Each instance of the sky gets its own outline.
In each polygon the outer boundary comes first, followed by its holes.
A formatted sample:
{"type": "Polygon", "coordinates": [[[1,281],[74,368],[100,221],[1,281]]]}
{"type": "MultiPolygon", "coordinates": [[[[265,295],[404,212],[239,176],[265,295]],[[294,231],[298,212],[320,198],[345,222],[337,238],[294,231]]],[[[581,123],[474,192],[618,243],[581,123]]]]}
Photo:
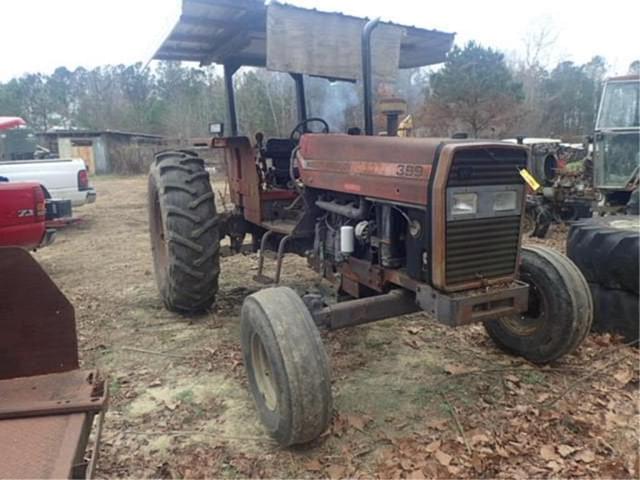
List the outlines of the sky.
{"type": "MultiPolygon", "coordinates": [[[[550,66],[563,59],[583,64],[597,54],[604,56],[610,64],[612,74],[624,74],[632,61],[640,58],[640,2],[632,0],[609,0],[605,2],[557,0],[518,1],[488,0],[429,1],[425,0],[288,0],[292,4],[328,11],[339,11],[353,15],[375,17],[399,23],[457,33],[458,45],[472,39],[502,51],[511,57],[524,55],[525,38],[546,28],[555,42],[544,59],[550,66]]],[[[91,68],[107,64],[127,64],[148,61],[180,16],[181,0],[3,0],[0,15],[0,43],[3,49],[0,65],[0,82],[5,82],[11,78],[33,72],[51,73],[58,66],[91,68]]]]}

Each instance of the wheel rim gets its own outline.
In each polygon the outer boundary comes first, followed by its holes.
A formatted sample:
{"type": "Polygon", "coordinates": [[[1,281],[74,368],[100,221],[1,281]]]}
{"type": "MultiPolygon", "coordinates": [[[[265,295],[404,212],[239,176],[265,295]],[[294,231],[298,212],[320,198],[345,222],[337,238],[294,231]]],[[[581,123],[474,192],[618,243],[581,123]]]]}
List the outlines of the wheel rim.
{"type": "Polygon", "coordinates": [[[530,214],[525,214],[523,224],[523,233],[524,235],[528,235],[530,234],[534,231],[536,224],[535,218],[530,214]]]}
{"type": "Polygon", "coordinates": [[[518,336],[530,336],[541,330],[547,319],[547,314],[546,299],[537,286],[524,276],[520,279],[529,284],[529,295],[527,311],[520,314],[505,318],[501,322],[505,328],[509,329],[513,333],[518,336]]]}
{"type": "Polygon", "coordinates": [[[251,352],[254,375],[258,389],[264,400],[266,407],[271,411],[276,411],[278,404],[278,399],[276,387],[270,362],[263,344],[258,334],[253,334],[251,342],[251,352]]]}

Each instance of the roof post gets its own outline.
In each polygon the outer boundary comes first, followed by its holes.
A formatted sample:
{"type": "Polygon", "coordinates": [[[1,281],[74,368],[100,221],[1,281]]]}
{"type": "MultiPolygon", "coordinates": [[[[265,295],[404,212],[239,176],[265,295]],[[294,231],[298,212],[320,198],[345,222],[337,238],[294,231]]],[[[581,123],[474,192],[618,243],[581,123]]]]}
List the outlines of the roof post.
{"type": "Polygon", "coordinates": [[[297,109],[298,123],[304,122],[307,118],[306,94],[305,90],[304,79],[304,75],[297,73],[289,73],[295,82],[296,88],[296,99],[297,109]]]}
{"type": "Polygon", "coordinates": [[[235,98],[235,93],[233,80],[234,75],[240,67],[235,64],[224,64],[224,72],[225,86],[227,102],[228,116],[230,124],[230,128],[231,136],[234,137],[238,136],[238,123],[235,98]]]}

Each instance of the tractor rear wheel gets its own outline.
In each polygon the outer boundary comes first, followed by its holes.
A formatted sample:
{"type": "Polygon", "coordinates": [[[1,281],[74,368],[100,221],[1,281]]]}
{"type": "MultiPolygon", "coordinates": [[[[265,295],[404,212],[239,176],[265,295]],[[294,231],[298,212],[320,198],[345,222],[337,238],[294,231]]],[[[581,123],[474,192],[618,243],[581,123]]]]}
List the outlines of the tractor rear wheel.
{"type": "Polygon", "coordinates": [[[171,151],[158,154],[150,171],[148,189],[151,242],[156,282],[165,305],[169,310],[185,314],[196,314],[204,312],[213,305],[218,289],[218,281],[220,270],[219,248],[220,238],[219,225],[214,196],[208,174],[204,167],[204,162],[191,152],[181,151],[171,151]]]}
{"type": "Polygon", "coordinates": [[[522,261],[520,269],[520,280],[529,285],[529,306],[527,311],[519,315],[486,322],[485,327],[489,335],[499,347],[510,353],[519,355],[534,363],[543,364],[554,361],[565,355],[573,352],[582,342],[590,330],[593,319],[593,303],[587,282],[578,269],[568,258],[553,250],[543,247],[524,247],[522,251],[522,261]]]}
{"type": "Polygon", "coordinates": [[[308,443],[320,436],[327,429],[332,413],[332,401],[329,362],[318,330],[309,311],[299,296],[291,288],[281,287],[264,290],[248,297],[243,304],[241,315],[241,342],[250,388],[253,395],[260,419],[270,435],[282,446],[289,446],[308,443]]]}

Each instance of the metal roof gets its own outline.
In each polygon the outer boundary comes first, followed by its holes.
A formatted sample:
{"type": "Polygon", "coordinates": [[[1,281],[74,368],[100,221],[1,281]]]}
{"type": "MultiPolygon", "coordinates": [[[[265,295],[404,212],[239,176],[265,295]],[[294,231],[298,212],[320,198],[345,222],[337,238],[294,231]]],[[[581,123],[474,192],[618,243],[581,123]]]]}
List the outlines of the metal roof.
{"type": "Polygon", "coordinates": [[[116,130],[77,130],[53,129],[46,132],[39,133],[39,135],[48,137],[73,138],[77,138],[98,137],[104,135],[135,137],[162,140],[164,137],[160,135],[136,132],[131,132],[116,130]]]}
{"type": "MultiPolygon", "coordinates": [[[[182,15],[171,33],[154,56],[154,60],[197,62],[203,65],[228,63],[243,66],[265,67],[267,63],[267,7],[262,0],[183,0],[182,15]]],[[[402,28],[404,32],[401,43],[399,68],[411,68],[425,66],[443,62],[452,46],[456,34],[388,23],[402,28]]],[[[359,18],[336,13],[327,13],[287,6],[292,9],[301,10],[320,15],[329,15],[353,19],[359,18]]]]}

